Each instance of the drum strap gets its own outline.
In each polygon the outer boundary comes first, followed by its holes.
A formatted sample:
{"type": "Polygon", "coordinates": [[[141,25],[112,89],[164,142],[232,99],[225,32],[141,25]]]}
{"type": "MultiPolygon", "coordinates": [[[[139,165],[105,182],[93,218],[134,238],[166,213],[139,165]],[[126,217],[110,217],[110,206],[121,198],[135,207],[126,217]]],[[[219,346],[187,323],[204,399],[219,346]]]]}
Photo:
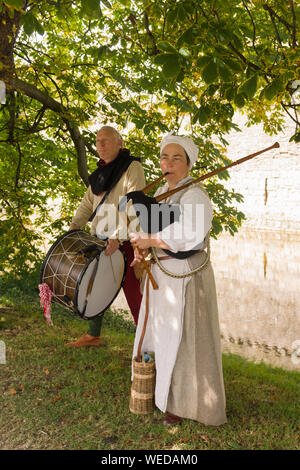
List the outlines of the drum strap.
{"type": "Polygon", "coordinates": [[[91,276],[87,287],[85,302],[82,313],[84,316],[86,309],[87,305],[90,294],[91,293],[94,282],[98,267],[100,255],[99,253],[96,257],[96,262],[91,276]]]}
{"type": "Polygon", "coordinates": [[[90,217],[88,221],[91,222],[92,222],[97,212],[97,211],[102,204],[103,204],[107,197],[110,191],[109,189],[104,195],[103,197],[94,211],[90,217]]]}

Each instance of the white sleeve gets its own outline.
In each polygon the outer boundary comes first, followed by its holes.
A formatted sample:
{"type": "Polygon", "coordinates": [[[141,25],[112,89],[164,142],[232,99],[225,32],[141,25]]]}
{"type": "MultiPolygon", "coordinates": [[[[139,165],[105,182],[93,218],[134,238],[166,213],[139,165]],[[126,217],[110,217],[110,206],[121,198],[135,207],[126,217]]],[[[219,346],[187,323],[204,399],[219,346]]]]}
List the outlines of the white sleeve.
{"type": "Polygon", "coordinates": [[[211,202],[208,196],[199,188],[192,188],[182,196],[179,207],[180,207],[180,213],[179,220],[168,226],[161,231],[157,233],[158,237],[168,244],[172,252],[185,251],[201,248],[204,239],[210,229],[213,216],[213,210],[211,202]]]}

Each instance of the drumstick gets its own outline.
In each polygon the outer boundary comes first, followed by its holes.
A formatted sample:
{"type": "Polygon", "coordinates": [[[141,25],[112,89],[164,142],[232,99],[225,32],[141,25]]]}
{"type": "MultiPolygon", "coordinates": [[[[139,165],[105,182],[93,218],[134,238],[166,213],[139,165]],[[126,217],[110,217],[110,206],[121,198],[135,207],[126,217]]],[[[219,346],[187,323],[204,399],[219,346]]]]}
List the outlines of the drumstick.
{"type": "Polygon", "coordinates": [[[85,302],[83,309],[83,313],[85,313],[85,312],[90,294],[92,290],[94,283],[94,282],[98,268],[99,259],[99,255],[97,255],[95,259],[96,260],[95,265],[92,272],[87,288],[85,302]]]}
{"type": "Polygon", "coordinates": [[[113,267],[112,259],[111,255],[109,256],[110,260],[111,267],[113,275],[113,276],[115,283],[117,282],[116,279],[113,267]]]}

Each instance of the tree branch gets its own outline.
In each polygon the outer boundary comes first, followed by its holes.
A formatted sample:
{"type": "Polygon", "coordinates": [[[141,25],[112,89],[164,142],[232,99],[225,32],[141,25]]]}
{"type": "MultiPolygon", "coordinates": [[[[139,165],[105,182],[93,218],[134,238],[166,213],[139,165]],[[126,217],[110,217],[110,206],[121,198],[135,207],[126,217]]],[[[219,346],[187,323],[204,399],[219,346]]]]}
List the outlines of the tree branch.
{"type": "Polygon", "coordinates": [[[289,107],[293,107],[290,105],[286,105],[288,104],[283,103],[283,101],[281,101],[281,105],[285,111],[289,116],[296,124],[297,128],[300,126],[300,123],[298,117],[297,111],[294,107],[295,116],[294,118],[290,112],[289,112],[287,108],[289,107]]]}
{"type": "Polygon", "coordinates": [[[232,51],[234,51],[245,64],[255,69],[256,70],[260,71],[262,69],[255,64],[250,61],[237,49],[235,47],[232,43],[233,42],[229,42],[228,45],[232,51]]]}
{"type": "Polygon", "coordinates": [[[250,18],[253,28],[253,32],[252,43],[253,47],[255,50],[256,51],[255,43],[256,39],[256,26],[251,13],[249,9],[245,0],[243,0],[243,4],[250,18]]]}
{"type": "Polygon", "coordinates": [[[16,99],[14,94],[11,90],[7,95],[6,102],[7,100],[7,106],[9,114],[9,120],[7,125],[8,129],[8,137],[7,141],[9,142],[13,142],[14,138],[15,125],[16,111],[16,99]]]}
{"type": "Polygon", "coordinates": [[[18,151],[19,156],[18,161],[17,170],[16,168],[15,185],[15,190],[17,189],[19,181],[21,165],[22,155],[20,146],[18,142],[16,143],[16,147],[18,151]]]}
{"type": "Polygon", "coordinates": [[[282,45],[281,38],[278,30],[277,27],[274,17],[277,17],[278,15],[277,16],[273,9],[267,5],[264,5],[263,8],[267,11],[269,12],[270,18],[274,28],[275,34],[280,45],[282,45]]]}
{"type": "Polygon", "coordinates": [[[283,18],[276,13],[268,4],[264,4],[263,7],[265,10],[269,12],[270,16],[276,17],[276,18],[290,30],[293,26],[290,24],[283,18]]]}
{"type": "Polygon", "coordinates": [[[291,9],[293,20],[293,30],[292,34],[293,42],[293,48],[296,48],[297,44],[296,37],[296,16],[294,8],[293,0],[289,0],[289,4],[291,9]]]}
{"type": "Polygon", "coordinates": [[[37,113],[35,117],[34,121],[32,125],[28,130],[28,132],[32,133],[36,132],[37,129],[38,131],[38,126],[40,123],[45,113],[46,109],[47,109],[45,105],[42,106],[42,107],[37,113]]]}
{"type": "Polygon", "coordinates": [[[29,97],[40,102],[47,108],[59,114],[66,125],[75,146],[77,154],[77,164],[79,175],[88,187],[88,171],[86,159],[85,142],[77,126],[68,115],[68,110],[62,104],[55,100],[44,92],[41,91],[33,85],[23,81],[15,77],[12,84],[13,88],[20,91],[29,97]]]}
{"type": "Polygon", "coordinates": [[[84,139],[85,145],[90,152],[95,156],[98,158],[99,158],[99,156],[97,150],[95,150],[91,144],[85,140],[84,139]]]}
{"type": "Polygon", "coordinates": [[[154,36],[149,26],[149,19],[147,14],[145,11],[144,15],[145,25],[146,30],[152,44],[152,51],[149,55],[154,56],[152,55],[157,55],[159,52],[157,48],[157,47],[154,36]]]}

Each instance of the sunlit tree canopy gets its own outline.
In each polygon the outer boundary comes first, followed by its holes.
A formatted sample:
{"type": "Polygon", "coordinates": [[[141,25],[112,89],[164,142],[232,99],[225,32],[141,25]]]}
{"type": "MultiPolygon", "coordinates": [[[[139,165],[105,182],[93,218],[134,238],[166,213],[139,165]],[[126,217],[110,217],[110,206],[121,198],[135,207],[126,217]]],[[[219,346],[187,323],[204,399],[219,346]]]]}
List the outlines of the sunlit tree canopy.
{"type": "MultiPolygon", "coordinates": [[[[44,235],[54,238],[65,230],[86,188],[89,172],[95,168],[97,154],[95,148],[95,129],[106,123],[114,123],[125,135],[126,144],[133,154],[142,158],[148,182],[159,175],[158,151],[160,138],[171,130],[193,136],[200,149],[201,158],[193,171],[199,176],[231,161],[226,152],[226,133],[238,129],[233,117],[237,109],[248,116],[248,125],[263,123],[264,130],[271,135],[281,130],[286,115],[295,123],[295,133],[289,137],[296,142],[300,141],[297,93],[300,88],[299,25],[300,5],[293,0],[167,0],[163,1],[65,0],[40,1],[0,0],[0,78],[6,89],[6,97],[1,93],[0,137],[1,237],[0,259],[4,270],[15,266],[17,272],[31,267],[40,256],[40,242],[44,235]],[[50,216],[51,200],[55,205],[55,216],[50,216]]],[[[245,217],[234,206],[243,196],[224,188],[222,181],[230,176],[225,172],[205,182],[215,207],[213,237],[223,230],[235,233],[245,217]]]]}

